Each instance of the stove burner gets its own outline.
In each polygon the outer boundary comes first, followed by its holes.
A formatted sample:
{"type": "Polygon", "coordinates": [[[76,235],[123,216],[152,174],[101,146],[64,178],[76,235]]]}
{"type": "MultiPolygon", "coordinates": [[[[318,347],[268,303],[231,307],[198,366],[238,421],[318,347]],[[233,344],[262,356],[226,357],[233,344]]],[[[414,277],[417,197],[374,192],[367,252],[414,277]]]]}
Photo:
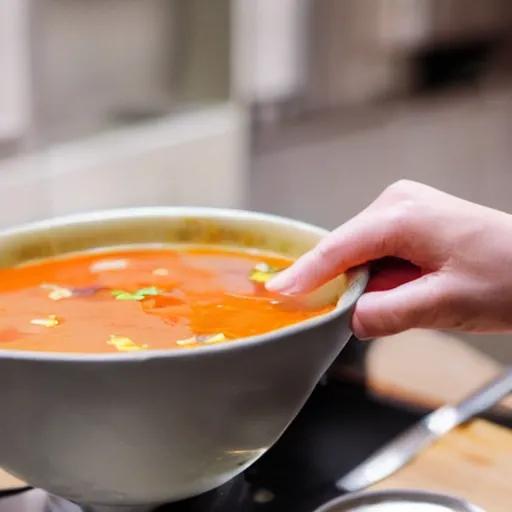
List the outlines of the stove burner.
{"type": "Polygon", "coordinates": [[[240,475],[229,482],[218,488],[198,496],[177,503],[164,505],[157,508],[155,512],[220,512],[237,510],[241,504],[251,499],[251,490],[243,475],[240,475]]]}
{"type": "Polygon", "coordinates": [[[119,507],[105,506],[80,506],[65,499],[54,496],[47,495],[47,500],[45,505],[44,512],[150,512],[156,507],[151,507],[123,506],[119,507]]]}

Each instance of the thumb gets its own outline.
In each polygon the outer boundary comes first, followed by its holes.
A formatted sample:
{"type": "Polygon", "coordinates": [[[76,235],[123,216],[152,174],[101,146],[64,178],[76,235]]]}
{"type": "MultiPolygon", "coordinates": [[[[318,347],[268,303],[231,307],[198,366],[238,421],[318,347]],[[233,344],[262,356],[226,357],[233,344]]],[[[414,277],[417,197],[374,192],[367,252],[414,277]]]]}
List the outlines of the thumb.
{"type": "Polygon", "coordinates": [[[391,290],[366,293],[360,298],[356,304],[352,318],[352,329],[356,337],[362,340],[391,335],[413,328],[437,328],[442,326],[443,318],[447,313],[445,306],[445,298],[442,292],[443,288],[439,281],[440,276],[436,273],[425,275],[391,290]]]}

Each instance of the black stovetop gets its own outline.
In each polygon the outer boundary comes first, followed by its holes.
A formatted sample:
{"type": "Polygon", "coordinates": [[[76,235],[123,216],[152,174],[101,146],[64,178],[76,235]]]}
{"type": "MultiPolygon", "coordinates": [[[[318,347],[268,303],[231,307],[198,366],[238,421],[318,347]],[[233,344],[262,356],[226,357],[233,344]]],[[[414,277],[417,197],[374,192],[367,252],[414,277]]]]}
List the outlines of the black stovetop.
{"type": "MultiPolygon", "coordinates": [[[[300,414],[277,444],[245,473],[219,489],[193,499],[159,508],[158,512],[310,512],[324,502],[339,495],[333,483],[387,441],[417,420],[418,416],[393,407],[382,405],[369,398],[362,388],[346,384],[328,383],[319,386],[300,414]]],[[[0,495],[0,512],[55,512],[47,507],[29,507],[23,493],[12,496],[0,495]]]]}

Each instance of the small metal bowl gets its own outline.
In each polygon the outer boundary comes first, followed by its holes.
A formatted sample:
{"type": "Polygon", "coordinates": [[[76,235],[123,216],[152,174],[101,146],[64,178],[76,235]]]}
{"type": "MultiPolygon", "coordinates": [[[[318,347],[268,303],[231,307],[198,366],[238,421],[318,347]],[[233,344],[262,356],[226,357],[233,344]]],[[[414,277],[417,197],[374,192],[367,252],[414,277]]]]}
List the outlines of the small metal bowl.
{"type": "Polygon", "coordinates": [[[344,497],[335,499],[318,508],[315,512],[485,512],[483,509],[464,500],[453,496],[422,491],[412,490],[384,490],[386,491],[367,492],[348,495],[344,497]]]}

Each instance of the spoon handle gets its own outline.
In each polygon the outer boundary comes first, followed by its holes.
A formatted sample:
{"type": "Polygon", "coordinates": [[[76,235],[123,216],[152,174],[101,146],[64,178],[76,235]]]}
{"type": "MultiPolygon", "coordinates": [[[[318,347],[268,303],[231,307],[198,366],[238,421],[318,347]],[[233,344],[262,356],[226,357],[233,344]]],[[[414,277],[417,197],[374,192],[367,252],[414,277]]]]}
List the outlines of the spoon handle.
{"type": "Polygon", "coordinates": [[[478,390],[468,396],[453,407],[457,414],[459,423],[463,423],[473,417],[485,411],[512,392],[512,367],[508,367],[499,375],[486,384],[478,390]]]}

